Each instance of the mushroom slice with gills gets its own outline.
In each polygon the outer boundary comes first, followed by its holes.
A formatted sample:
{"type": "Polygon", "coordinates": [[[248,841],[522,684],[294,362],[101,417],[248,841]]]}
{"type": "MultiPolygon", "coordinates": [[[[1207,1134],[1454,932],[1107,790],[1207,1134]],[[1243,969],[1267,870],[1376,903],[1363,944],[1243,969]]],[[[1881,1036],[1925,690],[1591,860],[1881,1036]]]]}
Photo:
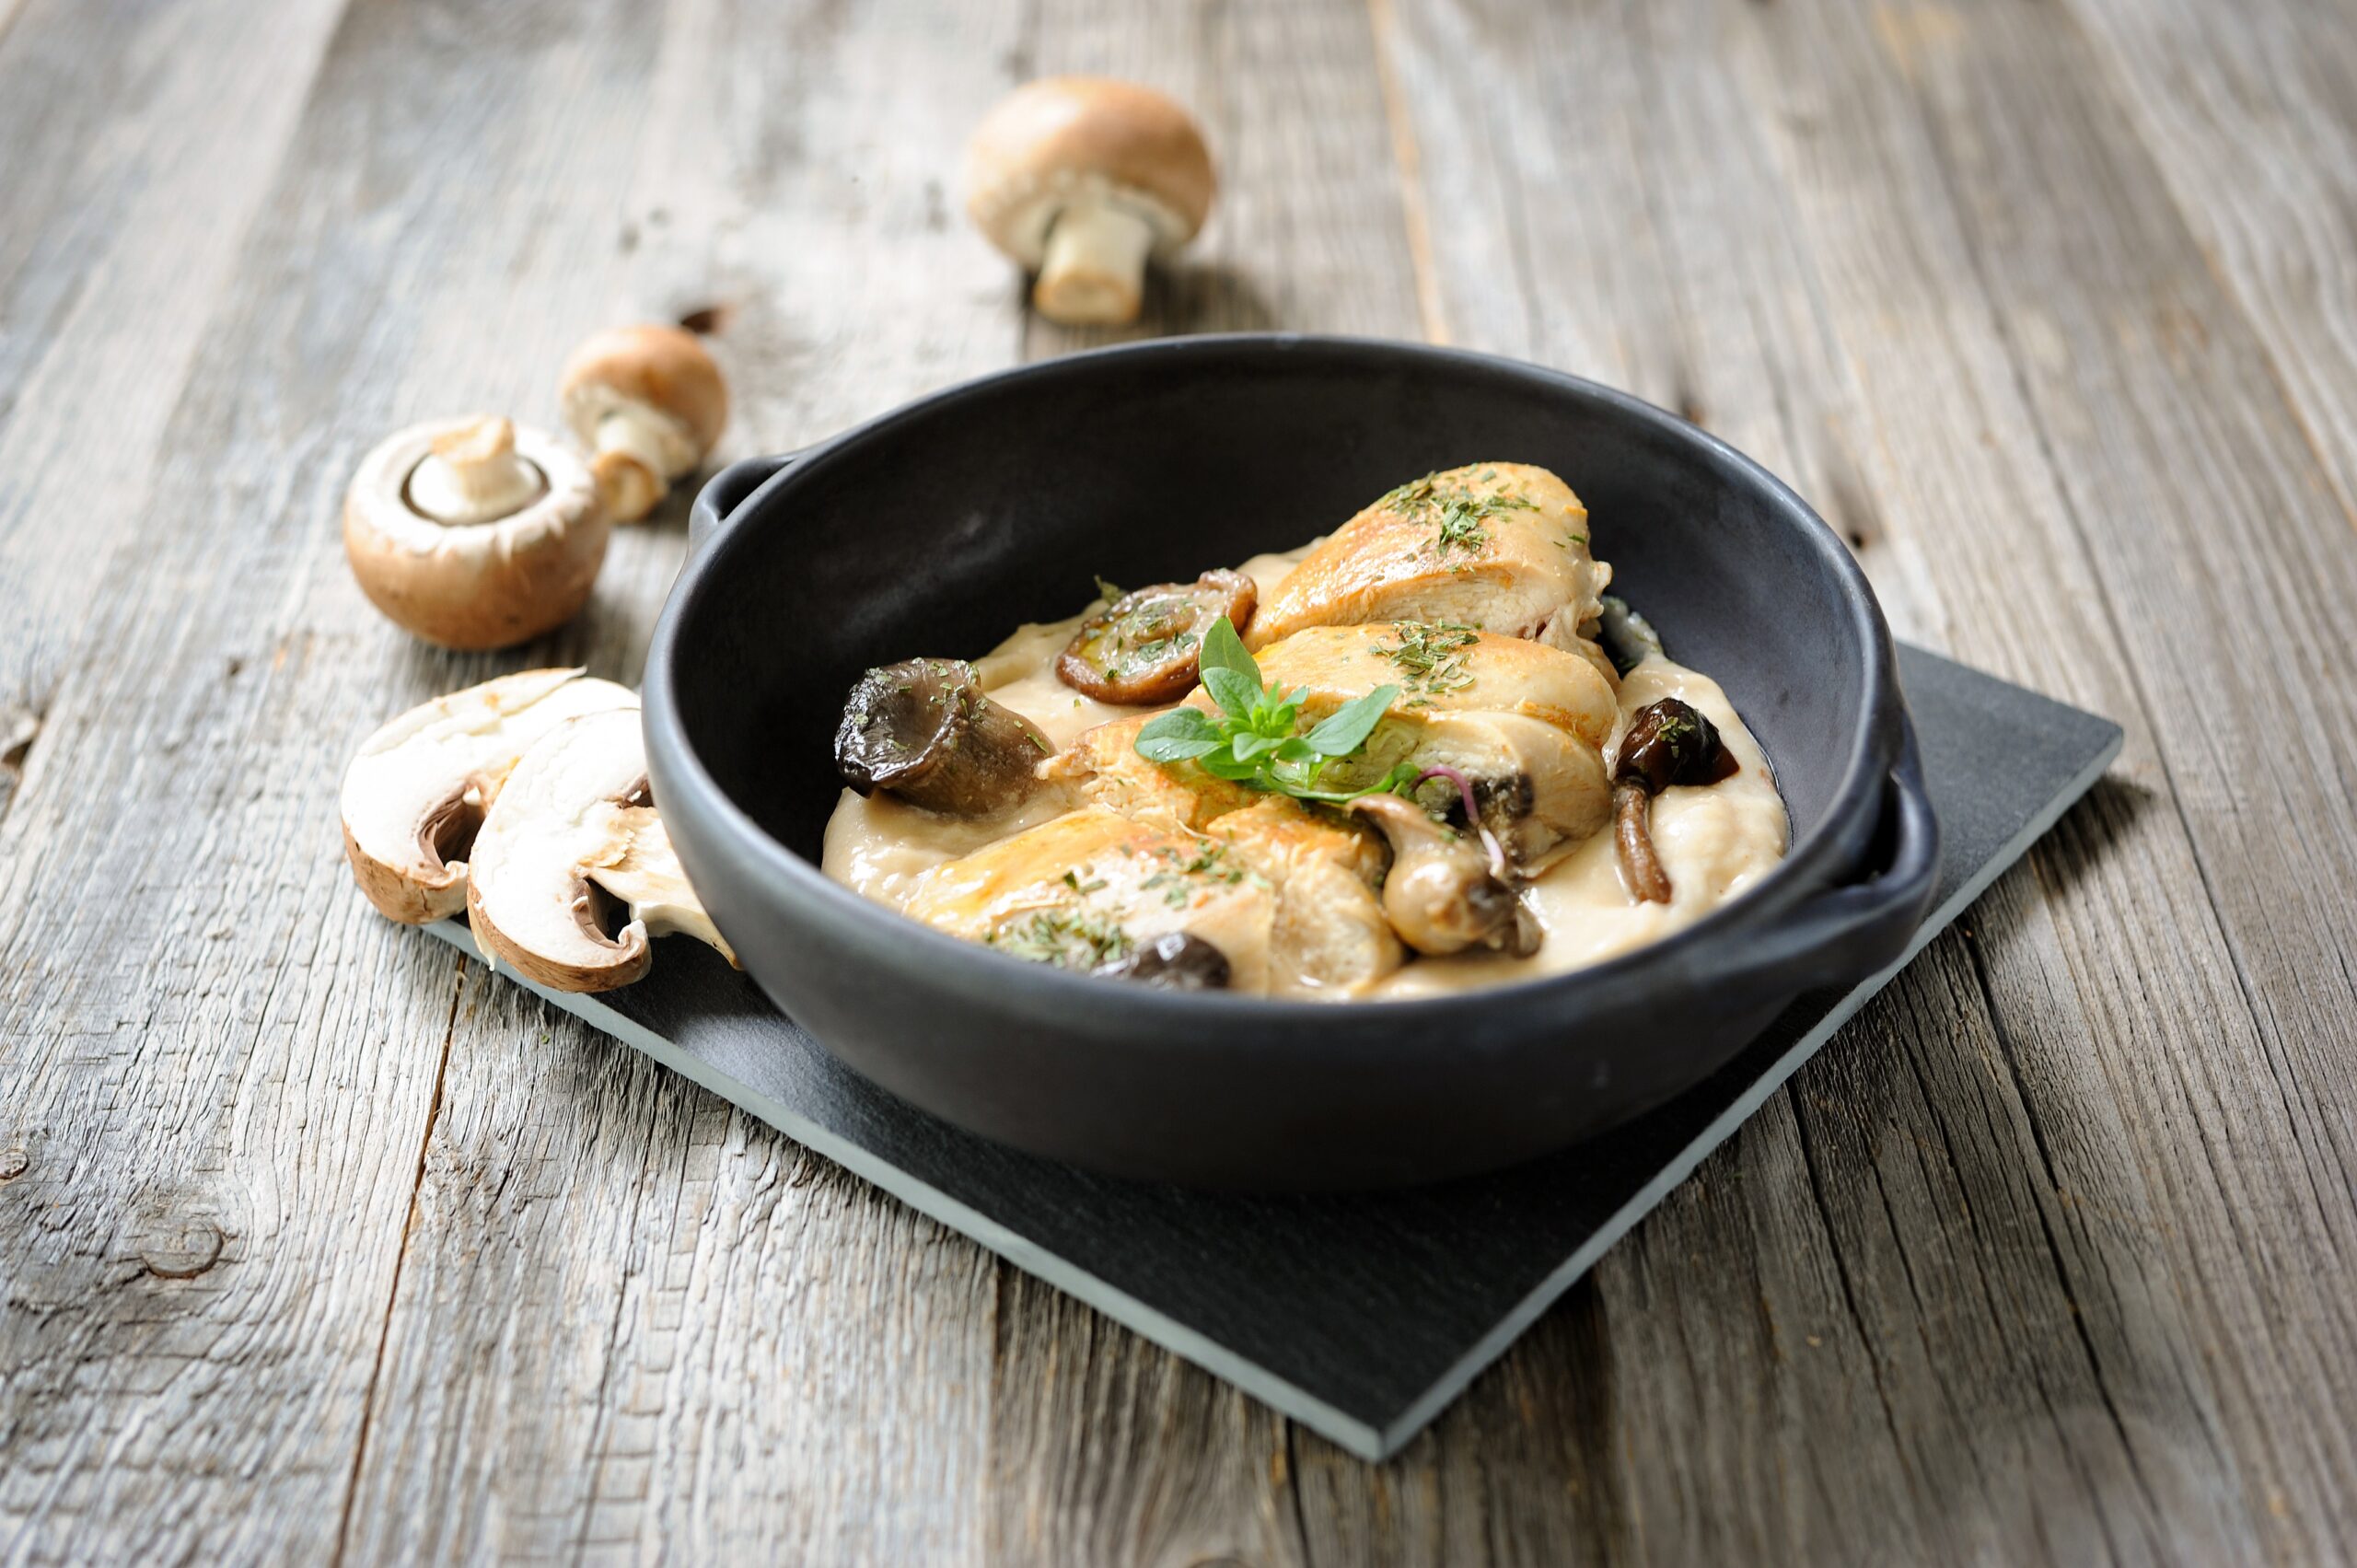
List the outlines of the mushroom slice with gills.
{"type": "Polygon", "coordinates": [[[1708,717],[1681,700],[1667,697],[1637,710],[1623,736],[1616,760],[1612,796],[1619,864],[1629,892],[1642,902],[1670,903],[1675,889],[1652,844],[1650,820],[1653,797],[1672,784],[1706,785],[1731,776],[1739,767],[1708,717]]]}
{"type": "Polygon", "coordinates": [[[1056,662],[1057,676],[1063,683],[1097,701],[1132,705],[1168,703],[1183,696],[1198,682],[1202,637],[1213,620],[1224,615],[1240,634],[1253,614],[1258,591],[1252,579],[1237,572],[1220,570],[1205,574],[1191,584],[1160,584],[1122,594],[1086,619],[1056,662]]]}
{"type": "Polygon", "coordinates": [[[1595,621],[1611,570],[1590,554],[1586,509],[1564,481],[1542,467],[1497,462],[1474,464],[1429,475],[1391,491],[1357,514],[1310,552],[1264,599],[1245,641],[1255,651],[1311,626],[1399,621],[1458,623],[1513,637],[1574,634],[1595,621]]]}
{"type": "Polygon", "coordinates": [[[625,687],[584,676],[579,668],[548,668],[505,676],[415,707],[383,726],[365,741],[344,773],[340,801],[346,854],[360,886],[376,908],[394,920],[418,924],[457,914],[466,907],[467,857],[485,811],[524,751],[558,725],[591,713],[637,710],[638,698],[625,687]]]}
{"type": "Polygon", "coordinates": [[[656,812],[646,799],[646,772],[640,718],[635,711],[614,711],[575,718],[548,732],[520,759],[484,820],[475,844],[467,896],[470,930],[484,953],[538,984],[567,992],[602,992],[638,980],[652,963],[650,937],[676,932],[695,936],[736,960],[688,885],[656,812]],[[615,905],[623,912],[618,930],[607,930],[615,905]]]}
{"type": "Polygon", "coordinates": [[[412,426],[388,438],[364,459],[346,491],[343,540],[354,577],[372,604],[404,629],[439,646],[475,651],[501,648],[539,635],[569,620],[587,600],[603,561],[611,528],[587,470],[553,437],[497,417],[482,416],[412,426]]]}
{"type": "Polygon", "coordinates": [[[1103,78],[1067,76],[1036,80],[1016,89],[983,119],[968,144],[968,215],[993,245],[1038,276],[1031,297],[1041,314],[1059,322],[1116,324],[1134,320],[1140,310],[1146,261],[1169,257],[1200,229],[1215,192],[1215,174],[1201,132],[1188,110],[1166,95],[1137,84],[1103,78]]]}
{"type": "Polygon", "coordinates": [[[1053,750],[1044,735],[1024,716],[984,695],[973,668],[960,660],[923,658],[870,669],[853,686],[834,740],[838,770],[849,787],[863,796],[882,789],[914,806],[946,815],[971,818],[993,814],[1026,798],[1041,786],[1036,769],[1053,750]]]}
{"type": "Polygon", "coordinates": [[[600,494],[616,521],[638,521],[666,496],[673,482],[697,470],[726,426],[729,402],[726,383],[715,361],[696,334],[674,326],[647,324],[599,331],[577,346],[560,376],[560,396],[566,424],[594,455],[590,467],[600,494]]]}
{"type": "Polygon", "coordinates": [[[1413,802],[1396,795],[1375,795],[1352,801],[1349,810],[1376,823],[1391,845],[1395,858],[1382,887],[1382,912],[1405,945],[1429,956],[1446,956],[1478,947],[1524,958],[1537,951],[1544,934],[1513,887],[1499,876],[1480,839],[1474,833],[1451,830],[1413,802]]]}

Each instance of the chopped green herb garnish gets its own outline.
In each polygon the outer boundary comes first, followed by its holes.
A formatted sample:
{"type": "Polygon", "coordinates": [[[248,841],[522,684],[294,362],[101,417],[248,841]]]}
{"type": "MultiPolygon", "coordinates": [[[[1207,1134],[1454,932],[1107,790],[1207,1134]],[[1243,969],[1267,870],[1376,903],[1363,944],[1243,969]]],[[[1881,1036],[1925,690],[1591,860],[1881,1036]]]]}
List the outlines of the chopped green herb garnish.
{"type": "Polygon", "coordinates": [[[1216,714],[1185,705],[1157,715],[1141,729],[1134,745],[1138,754],[1159,764],[1192,761],[1214,776],[1300,799],[1339,803],[1395,785],[1393,777],[1362,790],[1320,789],[1319,779],[1329,762],[1359,753],[1401,688],[1389,683],[1345,703],[1305,733],[1299,729],[1300,708],[1307,689],[1271,691],[1228,621],[1215,618],[1204,636],[1201,659],[1202,682],[1221,711],[1216,714]]]}
{"type": "Polygon", "coordinates": [[[1402,671],[1406,689],[1422,694],[1409,705],[1429,705],[1429,695],[1460,691],[1474,684],[1475,675],[1465,665],[1464,651],[1478,644],[1480,633],[1470,625],[1451,621],[1431,623],[1404,621],[1391,623],[1391,631],[1399,639],[1397,645],[1377,649],[1402,671]]]}
{"type": "Polygon", "coordinates": [[[1023,959],[1067,969],[1088,970],[1128,955],[1134,948],[1132,939],[1119,925],[1094,912],[1071,908],[1040,912],[1003,923],[985,939],[988,946],[1023,959]]]}
{"type": "MultiPolygon", "coordinates": [[[[1437,526],[1432,545],[1434,554],[1445,558],[1454,549],[1469,555],[1477,553],[1490,541],[1485,524],[1504,512],[1538,509],[1536,502],[1507,493],[1480,494],[1460,483],[1445,487],[1436,472],[1398,487],[1380,500],[1378,506],[1412,521],[1429,521],[1437,526]]],[[[1480,482],[1495,482],[1493,468],[1479,475],[1480,482]]]]}

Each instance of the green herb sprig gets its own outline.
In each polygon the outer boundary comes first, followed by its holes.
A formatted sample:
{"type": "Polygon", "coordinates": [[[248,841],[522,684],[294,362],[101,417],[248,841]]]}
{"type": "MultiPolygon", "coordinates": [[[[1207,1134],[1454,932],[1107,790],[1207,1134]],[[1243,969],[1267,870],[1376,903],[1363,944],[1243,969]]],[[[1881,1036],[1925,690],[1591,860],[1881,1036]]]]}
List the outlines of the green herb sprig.
{"type": "Polygon", "coordinates": [[[1414,770],[1403,764],[1374,784],[1351,791],[1319,788],[1320,778],[1329,762],[1359,754],[1400,688],[1387,683],[1342,705],[1304,734],[1299,731],[1300,708],[1307,689],[1271,690],[1229,621],[1223,617],[1214,619],[1204,635],[1200,657],[1202,682],[1220,709],[1217,715],[1191,706],[1178,707],[1156,716],[1139,730],[1136,753],[1157,764],[1193,761],[1214,776],[1298,799],[1339,804],[1367,795],[1395,789],[1414,776],[1414,770]]]}

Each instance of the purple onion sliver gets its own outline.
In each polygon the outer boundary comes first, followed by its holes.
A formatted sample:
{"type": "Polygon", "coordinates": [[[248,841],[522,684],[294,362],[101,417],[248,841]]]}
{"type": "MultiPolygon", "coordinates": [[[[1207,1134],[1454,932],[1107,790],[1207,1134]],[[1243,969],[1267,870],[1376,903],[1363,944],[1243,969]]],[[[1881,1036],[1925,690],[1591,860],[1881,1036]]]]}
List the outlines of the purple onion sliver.
{"type": "Polygon", "coordinates": [[[1433,777],[1445,777],[1456,785],[1467,815],[1469,825],[1478,832],[1488,856],[1491,872],[1501,883],[1506,880],[1507,865],[1502,847],[1480,816],[1470,782],[1461,771],[1450,766],[1438,765],[1428,768],[1417,777],[1410,786],[1412,791],[1433,777]]]}

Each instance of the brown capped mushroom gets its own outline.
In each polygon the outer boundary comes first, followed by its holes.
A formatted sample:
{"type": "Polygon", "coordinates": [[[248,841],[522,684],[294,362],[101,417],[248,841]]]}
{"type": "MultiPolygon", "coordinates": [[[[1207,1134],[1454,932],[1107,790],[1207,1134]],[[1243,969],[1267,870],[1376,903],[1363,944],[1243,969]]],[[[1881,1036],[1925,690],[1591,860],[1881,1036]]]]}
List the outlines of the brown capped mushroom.
{"type": "Polygon", "coordinates": [[[672,482],[697,470],[727,423],[728,393],[721,370],[697,335],[674,326],[649,324],[600,331],[580,344],[563,369],[560,389],[564,419],[575,436],[595,454],[590,466],[607,507],[618,522],[641,520],[668,494],[672,482]]]}
{"type": "Polygon", "coordinates": [[[1066,323],[1123,323],[1137,318],[1147,259],[1166,260],[1200,229],[1215,192],[1215,174],[1201,132],[1186,108],[1166,95],[1135,83],[1066,75],[1030,82],[1002,101],[980,124],[969,144],[968,214],[995,247],[1038,275],[1032,300],[1045,317],[1066,323]]]}
{"type": "Polygon", "coordinates": [[[851,691],[834,742],[839,771],[849,786],[863,797],[880,788],[924,809],[962,817],[982,817],[1017,802],[1042,786],[1034,771],[1053,748],[1027,718],[984,696],[972,666],[955,659],[918,659],[867,670],[851,691]]]}
{"type": "Polygon", "coordinates": [[[352,569],[366,597],[389,619],[428,642],[459,650],[506,647],[551,630],[576,613],[588,598],[605,554],[610,527],[586,468],[554,438],[491,415],[414,425],[388,438],[364,459],[346,493],[343,538],[352,569]]]}
{"type": "Polygon", "coordinates": [[[1348,809],[1374,822],[1392,846],[1395,858],[1383,884],[1382,907],[1387,919],[1402,941],[1422,954],[1444,956],[1480,947],[1523,958],[1538,950],[1544,933],[1513,888],[1499,876],[1478,836],[1450,830],[1411,801],[1395,794],[1359,796],[1348,809]]]}
{"type": "Polygon", "coordinates": [[[550,668],[513,674],[421,704],[383,726],[365,741],[344,774],[340,796],[346,856],[364,892],[379,911],[396,921],[422,924],[459,912],[466,906],[467,857],[485,812],[523,752],[555,726],[585,714],[637,709],[637,697],[625,687],[585,677],[579,668],[550,668]]]}
{"type": "Polygon", "coordinates": [[[1159,584],[1120,595],[1085,621],[1057,660],[1056,672],[1062,682],[1097,701],[1133,705],[1167,703],[1183,697],[1198,681],[1202,637],[1213,620],[1225,614],[1239,635],[1252,616],[1258,595],[1252,578],[1231,570],[1207,572],[1192,584],[1159,584]]]}
{"type": "Polygon", "coordinates": [[[1709,784],[1732,775],[1739,768],[1707,716],[1679,699],[1668,698],[1649,704],[1633,714],[1618,750],[1612,796],[1618,858],[1627,889],[1641,901],[1668,903],[1673,896],[1672,883],[1655,851],[1649,831],[1652,797],[1671,784],[1709,784]]]}
{"type": "Polygon", "coordinates": [[[486,817],[475,842],[467,898],[470,931],[484,953],[539,984],[573,993],[610,990],[642,977],[652,963],[650,937],[673,933],[692,935],[736,960],[689,886],[648,795],[641,725],[636,711],[613,711],[579,717],[550,730],[519,760],[486,817]]]}

